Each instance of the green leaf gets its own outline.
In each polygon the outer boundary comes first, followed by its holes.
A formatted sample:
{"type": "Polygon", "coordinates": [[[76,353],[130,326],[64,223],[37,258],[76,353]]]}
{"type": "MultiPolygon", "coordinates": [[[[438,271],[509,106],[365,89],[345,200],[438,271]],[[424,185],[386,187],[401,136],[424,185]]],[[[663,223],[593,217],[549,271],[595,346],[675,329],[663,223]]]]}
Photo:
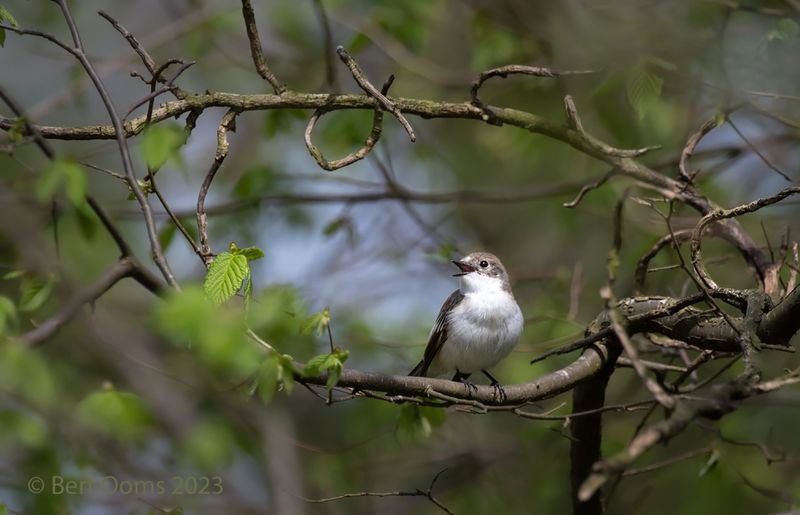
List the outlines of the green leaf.
{"type": "Polygon", "coordinates": [[[698,477],[702,478],[710,472],[717,465],[720,455],[720,454],[717,448],[713,448],[710,454],[708,459],[704,465],[698,473],[698,477]]]}
{"type": "Polygon", "coordinates": [[[261,351],[246,335],[245,312],[236,306],[215,303],[201,288],[190,286],[179,292],[171,292],[167,299],[155,309],[156,328],[172,341],[187,347],[209,366],[226,374],[241,377],[255,373],[262,358],[261,351]]]}
{"type": "Polygon", "coordinates": [[[12,27],[18,28],[18,23],[12,14],[8,10],[1,6],[0,7],[0,21],[7,21],[9,25],[14,26],[12,27]]]}
{"type": "Polygon", "coordinates": [[[177,226],[169,220],[161,229],[158,234],[159,242],[162,249],[166,250],[174,239],[177,232],[177,226]]]}
{"type": "Polygon", "coordinates": [[[246,169],[235,185],[233,191],[238,198],[247,199],[254,199],[276,189],[275,187],[280,179],[279,175],[271,168],[264,165],[256,165],[246,169]]]}
{"type": "MultiPolygon", "coordinates": [[[[8,507],[4,504],[0,504],[0,515],[7,515],[9,514],[8,507]]],[[[0,38],[0,46],[2,46],[2,38],[0,38]]],[[[0,32],[1,35],[3,33],[1,32],[0,32]]]]}
{"type": "Polygon", "coordinates": [[[644,62],[632,67],[628,74],[626,84],[626,91],[630,105],[635,109],[640,120],[642,120],[661,96],[663,79],[656,75],[648,71],[644,62]]]}
{"type": "Polygon", "coordinates": [[[41,406],[52,404],[56,393],[55,382],[46,362],[41,355],[19,343],[11,342],[4,342],[0,347],[0,398],[4,392],[10,392],[41,406]]]}
{"type": "Polygon", "coordinates": [[[0,295],[0,335],[4,335],[9,321],[11,320],[15,320],[17,315],[15,305],[10,298],[0,295]]]}
{"type": "Polygon", "coordinates": [[[309,316],[302,330],[302,334],[310,334],[315,333],[319,336],[322,336],[331,320],[330,315],[329,308],[325,307],[322,312],[314,313],[309,316]]]}
{"type": "MultiPolygon", "coordinates": [[[[43,420],[38,416],[34,414],[29,414],[23,411],[7,410],[0,410],[0,448],[6,448],[10,449],[21,444],[30,447],[39,447],[47,443],[47,437],[48,433],[47,426],[43,420]]],[[[2,507],[0,504],[0,513],[2,513],[2,507]]]]}
{"type": "Polygon", "coordinates": [[[139,397],[131,393],[116,391],[108,385],[105,390],[92,393],[79,403],[76,409],[76,417],[79,422],[88,428],[117,438],[122,441],[127,441],[137,439],[145,435],[154,420],[139,397]]]}
{"type": "Polygon", "coordinates": [[[433,428],[441,425],[445,419],[445,412],[440,408],[427,407],[415,405],[405,405],[401,410],[396,429],[397,436],[406,441],[412,441],[417,440],[421,437],[426,438],[430,436],[433,428]]]}
{"type": "MultiPolygon", "coordinates": [[[[0,22],[7,21],[9,25],[14,27],[18,27],[18,23],[8,10],[0,6],[0,22]]],[[[0,29],[0,47],[4,46],[5,41],[6,37],[5,29],[0,29]]]]}
{"type": "Polygon", "coordinates": [[[427,255],[431,256],[434,259],[441,262],[445,263],[449,263],[455,251],[455,247],[453,243],[448,241],[444,241],[434,250],[427,255]]]}
{"type": "Polygon", "coordinates": [[[783,18],[776,23],[773,29],[768,32],[766,37],[768,41],[772,41],[777,40],[782,41],[796,37],[800,34],[800,25],[792,19],[788,18],[783,18]]]}
{"type": "Polygon", "coordinates": [[[323,366],[329,356],[326,354],[321,354],[323,355],[318,355],[310,359],[306,364],[303,371],[303,375],[307,377],[317,376],[321,374],[323,370],[323,366]]]}
{"type": "Polygon", "coordinates": [[[182,441],[184,451],[198,467],[204,470],[217,471],[228,465],[233,461],[236,442],[235,436],[231,431],[228,425],[223,422],[213,421],[206,421],[189,429],[188,433],[182,441]]]}
{"type": "Polygon", "coordinates": [[[247,248],[238,249],[233,253],[240,255],[242,255],[247,258],[247,261],[252,261],[260,259],[265,256],[264,252],[258,247],[245,247],[247,248]]]}
{"type": "Polygon", "coordinates": [[[4,275],[3,278],[5,280],[10,280],[22,277],[26,273],[22,270],[12,270],[4,275]]]}
{"type": "Polygon", "coordinates": [[[218,255],[210,265],[207,274],[204,285],[204,289],[207,295],[215,302],[220,304],[230,299],[241,289],[244,279],[248,276],[250,272],[247,258],[243,255],[224,252],[218,255]]]}
{"type": "Polygon", "coordinates": [[[652,64],[661,68],[668,71],[675,71],[679,68],[673,63],[664,59],[655,56],[651,56],[645,59],[645,61],[650,64],[652,64]]]}
{"type": "Polygon", "coordinates": [[[333,353],[320,355],[316,356],[307,362],[303,371],[303,375],[307,377],[317,376],[327,371],[328,375],[326,384],[329,389],[333,387],[338,381],[343,369],[343,364],[349,356],[349,352],[336,348],[333,353]]]}
{"type": "Polygon", "coordinates": [[[342,372],[343,368],[343,363],[337,358],[329,358],[328,374],[328,378],[326,382],[326,385],[328,389],[332,388],[337,384],[342,372]]]}
{"type": "Polygon", "coordinates": [[[63,185],[67,197],[73,205],[78,206],[83,204],[88,186],[88,179],[82,167],[73,158],[54,159],[38,179],[35,188],[37,199],[41,202],[49,202],[63,185]]]}
{"type": "Polygon", "coordinates": [[[285,354],[277,357],[280,368],[280,373],[279,378],[281,381],[285,390],[288,394],[292,393],[294,386],[294,378],[295,370],[293,360],[291,356],[285,354]]]}
{"type": "Polygon", "coordinates": [[[243,293],[244,299],[244,304],[245,310],[249,310],[252,300],[253,292],[252,275],[248,274],[244,281],[244,289],[243,293]]]}
{"type": "Polygon", "coordinates": [[[33,277],[25,277],[20,284],[20,289],[21,295],[19,303],[19,310],[23,312],[31,312],[36,310],[42,306],[48,299],[53,289],[53,282],[49,279],[45,279],[33,277]]]}
{"type": "Polygon", "coordinates": [[[345,46],[349,53],[354,55],[359,53],[370,45],[372,41],[364,34],[358,31],[353,37],[345,46]]]}
{"type": "Polygon", "coordinates": [[[98,224],[98,220],[95,214],[86,202],[73,206],[73,211],[80,231],[86,240],[92,240],[97,233],[98,224]]]}
{"type": "Polygon", "coordinates": [[[178,156],[178,150],[186,141],[187,136],[182,127],[174,123],[166,123],[150,126],[142,132],[143,139],[141,149],[145,162],[149,169],[156,170],[160,168],[171,158],[178,156]]]}
{"type": "Polygon", "coordinates": [[[323,229],[323,235],[330,237],[334,235],[341,230],[346,229],[350,235],[354,232],[352,220],[348,215],[343,217],[338,217],[333,220],[326,225],[323,229]]]}

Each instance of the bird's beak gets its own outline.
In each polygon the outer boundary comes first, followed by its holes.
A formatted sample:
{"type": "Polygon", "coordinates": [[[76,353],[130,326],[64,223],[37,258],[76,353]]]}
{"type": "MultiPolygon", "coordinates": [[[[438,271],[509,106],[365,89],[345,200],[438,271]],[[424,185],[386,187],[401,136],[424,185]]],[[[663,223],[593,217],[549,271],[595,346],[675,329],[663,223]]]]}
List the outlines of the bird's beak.
{"type": "Polygon", "coordinates": [[[476,271],[478,268],[462,261],[457,261],[453,260],[452,262],[462,271],[460,273],[452,274],[457,277],[465,275],[472,272],[476,271]]]}

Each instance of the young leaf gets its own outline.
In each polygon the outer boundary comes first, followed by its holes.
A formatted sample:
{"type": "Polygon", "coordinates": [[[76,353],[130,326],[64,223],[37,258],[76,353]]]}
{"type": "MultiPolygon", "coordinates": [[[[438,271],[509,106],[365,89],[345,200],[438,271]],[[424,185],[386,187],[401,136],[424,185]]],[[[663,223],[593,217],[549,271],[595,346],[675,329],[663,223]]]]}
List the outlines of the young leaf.
{"type": "Polygon", "coordinates": [[[317,376],[327,371],[328,375],[326,384],[329,389],[336,385],[341,375],[343,368],[343,364],[349,356],[349,351],[343,351],[337,348],[333,353],[320,355],[316,356],[308,361],[303,371],[303,375],[307,377],[317,376]]]}
{"type": "Polygon", "coordinates": [[[295,371],[292,357],[286,354],[278,356],[278,363],[280,367],[280,371],[279,378],[288,395],[292,393],[294,385],[294,377],[295,371]]]}
{"type": "Polygon", "coordinates": [[[9,298],[0,295],[0,335],[4,335],[9,321],[16,319],[16,308],[13,302],[9,298]]]}
{"type": "Polygon", "coordinates": [[[32,277],[25,277],[20,285],[20,289],[21,295],[19,303],[19,310],[23,312],[31,312],[36,310],[46,302],[52,292],[53,284],[51,280],[32,277]]]}
{"type": "Polygon", "coordinates": [[[260,248],[256,247],[248,247],[244,248],[238,249],[235,253],[242,255],[246,257],[248,261],[252,261],[257,260],[263,258],[265,254],[260,248]]]}
{"type": "Polygon", "coordinates": [[[244,284],[244,289],[243,293],[244,297],[244,302],[245,310],[249,310],[253,295],[252,275],[248,273],[245,279],[244,284]]]}
{"type": "Polygon", "coordinates": [[[153,420],[145,405],[139,397],[131,393],[119,392],[110,388],[105,390],[92,393],[79,403],[76,410],[76,416],[78,421],[89,428],[109,435],[124,441],[140,438],[144,435],[151,425],[153,420]]]}
{"type": "Polygon", "coordinates": [[[204,283],[204,289],[207,295],[215,302],[220,304],[226,301],[235,295],[242,286],[243,281],[249,274],[249,268],[247,258],[243,255],[224,252],[216,257],[209,267],[207,275],[204,283]]]}
{"type": "Polygon", "coordinates": [[[161,229],[158,234],[159,241],[162,248],[166,250],[172,242],[177,231],[177,226],[169,220],[161,229]]]}
{"type": "Polygon", "coordinates": [[[310,316],[308,318],[302,330],[302,334],[307,335],[311,334],[315,332],[319,336],[323,335],[330,321],[329,307],[325,307],[322,312],[314,313],[310,316]]]}
{"type": "Polygon", "coordinates": [[[800,26],[797,22],[790,18],[783,18],[776,23],[774,28],[769,31],[766,37],[768,41],[775,41],[773,40],[783,41],[791,38],[796,37],[800,34],[800,26]]]}
{"type": "Polygon", "coordinates": [[[437,408],[412,405],[406,405],[401,410],[400,416],[396,428],[396,432],[399,437],[407,441],[413,441],[421,438],[428,438],[432,432],[433,427],[438,427],[444,422],[446,414],[441,408],[437,408]]]}
{"type": "Polygon", "coordinates": [[[629,72],[626,83],[626,91],[630,105],[635,109],[640,120],[642,120],[661,95],[663,79],[649,71],[644,63],[640,63],[632,68],[629,72]]]}
{"type": "Polygon", "coordinates": [[[182,128],[178,125],[173,123],[161,124],[151,126],[143,131],[143,139],[141,149],[145,162],[150,169],[158,169],[165,164],[167,160],[178,155],[178,150],[186,141],[186,134],[182,128]]]}
{"type": "Polygon", "coordinates": [[[73,159],[67,158],[53,160],[37,181],[35,189],[37,198],[40,202],[48,202],[55,196],[59,189],[63,185],[67,197],[73,205],[78,206],[84,203],[88,184],[88,180],[82,167],[73,159]]]}
{"type": "Polygon", "coordinates": [[[323,367],[329,355],[325,354],[321,354],[323,355],[318,355],[310,359],[306,364],[303,371],[303,375],[307,377],[317,376],[321,374],[324,369],[323,367]]]}
{"type": "Polygon", "coordinates": [[[337,357],[333,356],[329,356],[329,359],[326,361],[328,373],[328,377],[326,383],[327,388],[330,389],[334,387],[337,384],[342,372],[343,368],[343,364],[341,360],[337,357]]]}
{"type": "Polygon", "coordinates": [[[713,448],[710,455],[708,459],[704,465],[698,473],[698,477],[702,478],[716,466],[719,460],[720,454],[717,448],[713,448]]]}
{"type": "MultiPolygon", "coordinates": [[[[18,23],[8,10],[0,6],[0,22],[7,21],[9,25],[14,27],[18,27],[18,23]]],[[[1,48],[4,44],[6,36],[5,29],[0,29],[0,46],[1,48]]]]}

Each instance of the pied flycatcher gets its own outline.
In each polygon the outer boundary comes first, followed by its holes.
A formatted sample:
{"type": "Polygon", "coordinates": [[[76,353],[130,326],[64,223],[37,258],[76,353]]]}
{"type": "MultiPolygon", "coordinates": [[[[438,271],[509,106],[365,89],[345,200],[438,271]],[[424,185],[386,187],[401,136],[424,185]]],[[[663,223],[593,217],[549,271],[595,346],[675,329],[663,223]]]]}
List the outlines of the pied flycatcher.
{"type": "Polygon", "coordinates": [[[433,377],[455,371],[454,381],[460,381],[472,387],[466,380],[471,374],[480,371],[488,377],[502,399],[505,395],[498,382],[486,369],[493,367],[508,355],[516,345],[523,329],[523,315],[511,291],[507,272],[499,259],[491,253],[479,252],[470,254],[459,261],[452,261],[461,271],[454,276],[459,276],[460,288],[449,296],[440,310],[430,334],[423,360],[411,371],[410,375],[433,377]]]}

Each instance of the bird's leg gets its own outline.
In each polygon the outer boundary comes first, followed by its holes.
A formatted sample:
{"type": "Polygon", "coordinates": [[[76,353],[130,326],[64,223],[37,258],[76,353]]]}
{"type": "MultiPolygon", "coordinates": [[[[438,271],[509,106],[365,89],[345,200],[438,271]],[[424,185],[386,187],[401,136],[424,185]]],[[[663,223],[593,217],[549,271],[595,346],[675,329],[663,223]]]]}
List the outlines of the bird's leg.
{"type": "Polygon", "coordinates": [[[471,397],[473,393],[477,393],[477,386],[467,380],[471,373],[462,373],[457,370],[452,380],[464,384],[467,390],[467,395],[471,397]]]}
{"type": "Polygon", "coordinates": [[[499,398],[500,402],[504,402],[506,400],[507,396],[504,389],[497,379],[492,376],[488,371],[482,369],[482,372],[486,377],[490,379],[491,383],[495,390],[495,397],[499,398]]]}

